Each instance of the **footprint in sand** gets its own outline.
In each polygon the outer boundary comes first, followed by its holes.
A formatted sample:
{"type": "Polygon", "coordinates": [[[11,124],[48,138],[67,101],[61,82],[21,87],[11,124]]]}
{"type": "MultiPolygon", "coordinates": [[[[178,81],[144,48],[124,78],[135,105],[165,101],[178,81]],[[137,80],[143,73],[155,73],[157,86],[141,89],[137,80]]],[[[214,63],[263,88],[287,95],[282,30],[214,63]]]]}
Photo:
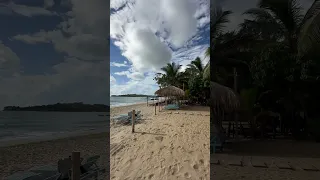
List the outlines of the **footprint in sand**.
{"type": "Polygon", "coordinates": [[[163,139],[163,137],[161,136],[155,137],[156,140],[162,141],[163,139]]]}
{"type": "Polygon", "coordinates": [[[191,178],[191,175],[187,172],[184,174],[185,178],[189,178],[187,179],[191,178]]]}
{"type": "Polygon", "coordinates": [[[148,179],[152,179],[154,175],[155,174],[150,174],[148,177],[148,179]]]}
{"type": "Polygon", "coordinates": [[[202,159],[199,160],[199,161],[202,166],[204,164],[204,160],[202,159]]]}
{"type": "Polygon", "coordinates": [[[175,166],[169,166],[169,172],[172,174],[170,175],[175,175],[178,171],[179,173],[179,169],[178,165],[173,165],[175,166]]]}
{"type": "Polygon", "coordinates": [[[198,164],[194,164],[196,165],[193,165],[193,168],[196,170],[198,170],[199,167],[198,164]]]}

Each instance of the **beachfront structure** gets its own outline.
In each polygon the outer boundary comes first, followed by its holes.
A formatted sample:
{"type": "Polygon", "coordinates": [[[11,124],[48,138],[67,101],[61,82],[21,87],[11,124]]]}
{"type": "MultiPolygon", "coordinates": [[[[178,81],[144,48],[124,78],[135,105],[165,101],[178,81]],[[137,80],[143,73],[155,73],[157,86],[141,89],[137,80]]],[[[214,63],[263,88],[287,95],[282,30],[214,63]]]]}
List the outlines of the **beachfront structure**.
{"type": "MultiPolygon", "coordinates": [[[[216,128],[220,129],[222,125],[222,121],[224,118],[225,113],[234,113],[238,110],[240,106],[240,102],[239,97],[232,89],[225,86],[219,84],[215,82],[211,81],[210,85],[210,89],[211,95],[210,93],[211,105],[211,116],[214,120],[210,123],[213,123],[214,126],[218,126],[216,128]]],[[[237,115],[235,115],[236,127],[236,131],[238,130],[238,119],[237,115]]],[[[238,136],[238,133],[236,132],[236,136],[238,136]]]]}
{"type": "Polygon", "coordinates": [[[177,101],[178,100],[180,96],[181,97],[185,96],[185,92],[181,89],[177,87],[173,86],[166,86],[168,87],[161,88],[155,92],[156,95],[164,97],[177,97],[177,101]]]}

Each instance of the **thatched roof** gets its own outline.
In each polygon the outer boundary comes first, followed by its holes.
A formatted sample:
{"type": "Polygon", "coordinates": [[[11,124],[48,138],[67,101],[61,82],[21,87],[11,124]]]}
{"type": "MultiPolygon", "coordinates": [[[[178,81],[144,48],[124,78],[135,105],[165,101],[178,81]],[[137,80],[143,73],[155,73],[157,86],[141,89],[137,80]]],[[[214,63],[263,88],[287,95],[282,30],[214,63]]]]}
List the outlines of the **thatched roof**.
{"type": "Polygon", "coordinates": [[[213,113],[217,113],[226,112],[226,113],[231,112],[237,110],[240,106],[240,101],[238,96],[232,89],[219,84],[211,81],[210,84],[211,97],[211,101],[213,108],[215,112],[213,113]]]}
{"type": "Polygon", "coordinates": [[[185,92],[181,89],[174,86],[168,86],[163,88],[162,88],[156,91],[155,94],[159,96],[167,97],[174,96],[180,96],[180,97],[185,95],[185,92]]]}

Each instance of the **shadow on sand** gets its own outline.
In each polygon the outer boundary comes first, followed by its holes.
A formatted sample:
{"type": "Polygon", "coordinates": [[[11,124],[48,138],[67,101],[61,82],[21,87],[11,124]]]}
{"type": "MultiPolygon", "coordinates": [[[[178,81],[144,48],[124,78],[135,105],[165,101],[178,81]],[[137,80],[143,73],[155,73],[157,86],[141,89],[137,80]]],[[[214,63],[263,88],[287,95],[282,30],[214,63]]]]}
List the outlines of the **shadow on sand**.
{"type": "Polygon", "coordinates": [[[155,135],[162,136],[166,136],[166,134],[155,133],[141,132],[135,132],[133,133],[138,133],[143,135],[146,134],[155,135]]]}
{"type": "Polygon", "coordinates": [[[320,158],[320,143],[308,141],[283,140],[282,140],[243,140],[242,141],[229,143],[225,145],[225,151],[221,154],[230,154],[246,156],[264,156],[287,157],[295,157],[316,158],[320,158]]]}

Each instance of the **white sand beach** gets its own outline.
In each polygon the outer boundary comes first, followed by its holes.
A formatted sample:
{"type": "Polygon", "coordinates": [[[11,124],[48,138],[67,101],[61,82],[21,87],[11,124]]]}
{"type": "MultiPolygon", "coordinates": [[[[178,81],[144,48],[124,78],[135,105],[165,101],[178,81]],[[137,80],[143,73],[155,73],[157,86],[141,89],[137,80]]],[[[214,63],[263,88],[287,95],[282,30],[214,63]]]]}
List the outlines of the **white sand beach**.
{"type": "Polygon", "coordinates": [[[182,110],[174,111],[165,111],[158,113],[158,106],[157,109],[157,115],[154,115],[154,107],[143,104],[123,107],[116,107],[111,109],[111,117],[120,114],[124,114],[133,109],[140,110],[143,115],[143,122],[135,126],[135,133],[131,133],[131,125],[116,127],[111,127],[111,134],[110,141],[111,145],[110,166],[111,179],[118,180],[127,180],[150,179],[158,180],[167,179],[189,179],[196,180],[201,179],[210,180],[210,154],[209,149],[210,130],[209,121],[210,117],[209,107],[189,107],[182,110]]]}

